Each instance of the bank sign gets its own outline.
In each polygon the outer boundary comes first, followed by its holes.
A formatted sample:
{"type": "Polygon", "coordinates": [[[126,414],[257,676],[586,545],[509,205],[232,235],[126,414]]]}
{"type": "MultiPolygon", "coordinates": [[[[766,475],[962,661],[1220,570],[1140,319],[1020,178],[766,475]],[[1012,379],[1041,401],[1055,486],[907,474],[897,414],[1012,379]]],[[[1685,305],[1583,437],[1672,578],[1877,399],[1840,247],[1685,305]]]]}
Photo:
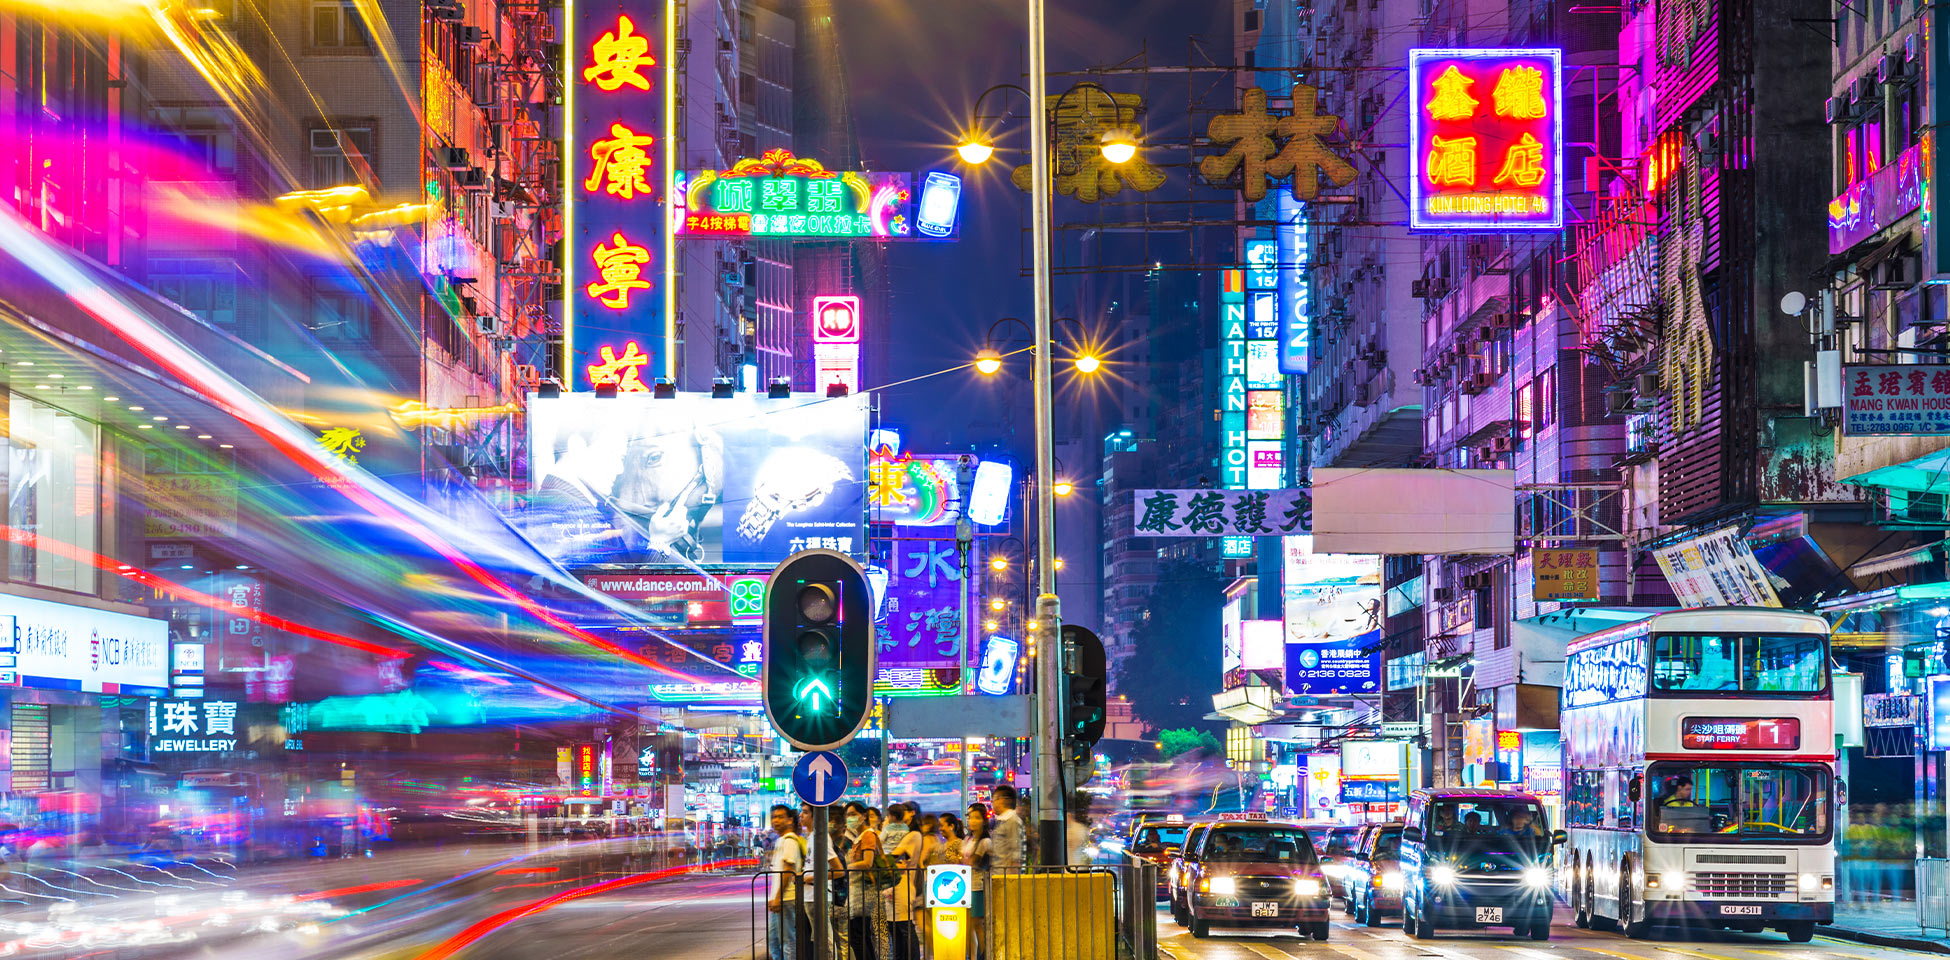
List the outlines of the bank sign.
{"type": "Polygon", "coordinates": [[[1950,365],[1903,364],[1899,365],[1851,365],[1844,368],[1844,430],[1850,436],[1950,435],[1950,365]]]}
{"type": "Polygon", "coordinates": [[[166,696],[169,691],[169,648],[167,623],[162,620],[128,615],[74,605],[0,594],[0,685],[148,696],[166,696]]]}

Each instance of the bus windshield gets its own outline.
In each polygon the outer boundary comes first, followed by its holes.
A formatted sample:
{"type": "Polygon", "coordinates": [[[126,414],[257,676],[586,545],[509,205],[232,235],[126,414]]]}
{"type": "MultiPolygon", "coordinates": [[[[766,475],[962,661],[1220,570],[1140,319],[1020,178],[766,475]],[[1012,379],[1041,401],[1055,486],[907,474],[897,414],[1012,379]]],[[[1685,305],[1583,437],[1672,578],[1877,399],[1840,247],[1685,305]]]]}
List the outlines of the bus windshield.
{"type": "Polygon", "coordinates": [[[1655,636],[1651,682],[1655,690],[1775,693],[1816,693],[1827,689],[1826,637],[1810,634],[1773,635],[1763,634],[1664,634],[1655,636]]]}
{"type": "Polygon", "coordinates": [[[1654,837],[1687,836],[1794,838],[1818,838],[1829,833],[1829,773],[1816,765],[1789,765],[1685,764],[1656,764],[1646,775],[1652,791],[1648,830],[1654,837]]]}

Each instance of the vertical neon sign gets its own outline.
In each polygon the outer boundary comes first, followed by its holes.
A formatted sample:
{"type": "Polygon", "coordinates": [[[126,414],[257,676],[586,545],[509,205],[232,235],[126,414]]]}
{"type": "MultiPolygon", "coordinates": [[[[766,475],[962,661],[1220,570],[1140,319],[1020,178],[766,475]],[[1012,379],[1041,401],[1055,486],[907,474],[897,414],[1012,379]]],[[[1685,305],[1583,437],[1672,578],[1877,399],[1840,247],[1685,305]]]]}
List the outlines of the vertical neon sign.
{"type": "Polygon", "coordinates": [[[568,0],[564,16],[568,69],[564,84],[567,125],[564,162],[565,225],[562,374],[565,388],[594,385],[584,376],[603,345],[641,344],[648,357],[642,376],[674,378],[674,280],[667,199],[672,191],[675,24],[671,0],[568,0]]]}
{"type": "Polygon", "coordinates": [[[1519,49],[1413,49],[1409,50],[1410,182],[1411,226],[1418,229],[1558,229],[1564,224],[1561,51],[1553,48],[1519,49]]]}
{"type": "MultiPolygon", "coordinates": [[[[1220,307],[1219,403],[1221,431],[1220,486],[1230,489],[1244,489],[1247,485],[1247,340],[1246,269],[1221,270],[1220,307]]],[[[1221,539],[1222,556],[1235,558],[1252,556],[1252,538],[1230,536],[1221,539]]]]}

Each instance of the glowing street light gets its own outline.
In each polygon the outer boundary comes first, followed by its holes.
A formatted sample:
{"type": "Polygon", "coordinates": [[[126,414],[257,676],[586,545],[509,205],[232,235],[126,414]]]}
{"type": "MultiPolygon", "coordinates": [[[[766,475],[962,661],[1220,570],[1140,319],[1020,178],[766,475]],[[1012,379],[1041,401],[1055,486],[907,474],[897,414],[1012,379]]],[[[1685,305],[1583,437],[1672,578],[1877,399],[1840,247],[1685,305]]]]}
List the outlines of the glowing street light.
{"type": "Polygon", "coordinates": [[[1059,557],[1054,559],[1054,566],[1056,570],[1062,570],[1064,566],[1064,562],[1062,558],[1059,557]]]}
{"type": "Polygon", "coordinates": [[[957,153],[963,162],[973,166],[985,163],[994,155],[994,145],[983,134],[971,132],[956,148],[957,153]]]}
{"type": "Polygon", "coordinates": [[[1059,497],[1066,497],[1072,494],[1074,490],[1074,484],[1070,481],[1066,479],[1057,479],[1052,486],[1052,492],[1059,497]]]}
{"type": "Polygon", "coordinates": [[[1006,609],[1006,601],[1000,598],[990,599],[989,606],[992,611],[1000,612],[1006,609]]]}
{"type": "Polygon", "coordinates": [[[988,619],[984,621],[984,629],[988,632],[996,632],[999,628],[999,621],[992,619],[988,619]]]}
{"type": "Polygon", "coordinates": [[[974,363],[976,370],[983,375],[994,375],[1002,368],[1002,360],[999,354],[991,349],[984,349],[978,353],[974,363]]]}
{"type": "Polygon", "coordinates": [[[1101,367],[1101,360],[1093,355],[1085,354],[1075,358],[1074,367],[1079,373],[1090,374],[1097,372],[1101,367]]]}
{"type": "Polygon", "coordinates": [[[1137,151],[1138,145],[1134,134],[1129,128],[1113,128],[1102,135],[1100,139],[1100,151],[1105,160],[1115,165],[1121,165],[1131,160],[1137,151]]]}
{"type": "Polygon", "coordinates": [[[998,572],[1007,571],[1009,564],[1008,558],[999,556],[994,558],[989,562],[992,569],[998,572]]]}

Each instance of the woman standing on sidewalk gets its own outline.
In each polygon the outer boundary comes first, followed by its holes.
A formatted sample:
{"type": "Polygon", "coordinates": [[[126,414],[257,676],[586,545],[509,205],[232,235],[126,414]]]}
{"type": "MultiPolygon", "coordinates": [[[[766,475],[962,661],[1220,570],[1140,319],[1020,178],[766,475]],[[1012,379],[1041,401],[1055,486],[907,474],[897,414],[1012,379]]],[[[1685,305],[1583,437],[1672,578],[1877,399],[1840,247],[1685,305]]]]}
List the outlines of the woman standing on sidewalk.
{"type": "Polygon", "coordinates": [[[989,832],[989,808],[984,802],[971,803],[967,810],[967,833],[961,845],[962,862],[970,867],[973,889],[969,917],[975,945],[973,956],[978,958],[984,956],[986,933],[985,907],[992,848],[989,832]]]}
{"type": "Polygon", "coordinates": [[[868,808],[856,801],[847,803],[845,810],[846,830],[853,838],[846,860],[848,880],[847,927],[853,960],[879,960],[878,942],[879,924],[884,918],[880,909],[881,897],[872,877],[875,860],[881,853],[879,834],[868,825],[868,808]]]}
{"type": "Polygon", "coordinates": [[[893,892],[892,910],[889,915],[890,935],[895,960],[919,960],[919,942],[916,936],[916,927],[927,860],[939,848],[938,821],[931,815],[917,817],[914,813],[904,811],[906,820],[913,821],[895,847],[893,856],[902,877],[893,892]]]}

